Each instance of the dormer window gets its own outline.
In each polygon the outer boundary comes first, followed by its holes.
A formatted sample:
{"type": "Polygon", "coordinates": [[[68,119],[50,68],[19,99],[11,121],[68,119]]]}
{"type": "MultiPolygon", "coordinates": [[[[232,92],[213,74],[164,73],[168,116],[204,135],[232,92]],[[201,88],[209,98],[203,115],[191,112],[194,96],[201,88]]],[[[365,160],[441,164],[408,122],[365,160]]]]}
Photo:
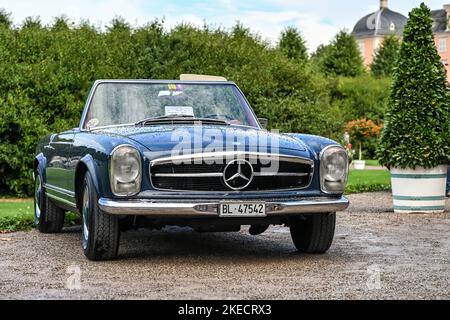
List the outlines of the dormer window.
{"type": "Polygon", "coordinates": [[[395,24],[392,22],[391,22],[390,26],[390,30],[391,32],[395,32],[396,28],[395,24]]]}

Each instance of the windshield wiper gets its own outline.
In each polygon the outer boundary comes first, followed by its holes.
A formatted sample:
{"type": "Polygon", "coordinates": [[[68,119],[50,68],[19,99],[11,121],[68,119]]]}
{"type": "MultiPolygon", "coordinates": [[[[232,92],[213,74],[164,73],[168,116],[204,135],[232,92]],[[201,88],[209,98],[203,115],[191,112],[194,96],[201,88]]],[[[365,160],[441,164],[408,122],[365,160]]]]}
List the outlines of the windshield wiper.
{"type": "Polygon", "coordinates": [[[150,124],[173,124],[183,122],[200,122],[206,124],[222,124],[229,125],[228,121],[223,120],[206,118],[197,118],[191,115],[165,115],[167,116],[162,116],[149,118],[139,121],[134,124],[137,126],[144,126],[150,124]]]}
{"type": "Polygon", "coordinates": [[[169,115],[154,117],[144,119],[139,121],[135,123],[136,126],[141,125],[155,121],[163,120],[168,119],[180,119],[193,118],[193,116],[189,115],[184,115],[181,114],[177,115],[169,115]]]}

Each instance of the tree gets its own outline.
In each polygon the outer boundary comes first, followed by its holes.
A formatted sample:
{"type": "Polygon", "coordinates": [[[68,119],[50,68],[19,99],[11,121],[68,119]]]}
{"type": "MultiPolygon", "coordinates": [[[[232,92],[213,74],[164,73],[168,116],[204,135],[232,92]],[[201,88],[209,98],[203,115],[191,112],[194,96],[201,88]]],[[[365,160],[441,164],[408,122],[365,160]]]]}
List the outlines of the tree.
{"type": "Polygon", "coordinates": [[[12,24],[12,21],[10,17],[12,15],[4,10],[6,9],[1,8],[0,11],[0,26],[5,26],[9,28],[12,24]]]}
{"type": "Polygon", "coordinates": [[[353,77],[363,74],[364,70],[363,60],[354,37],[345,31],[340,31],[335,37],[330,46],[322,48],[322,55],[318,60],[320,70],[327,75],[333,75],[353,77]]]}
{"type": "Polygon", "coordinates": [[[30,17],[26,17],[23,23],[22,28],[23,29],[38,29],[42,28],[42,24],[39,16],[35,17],[29,16],[30,17]]]}
{"type": "Polygon", "coordinates": [[[331,44],[326,45],[322,44],[318,46],[316,50],[311,56],[312,59],[322,59],[329,51],[331,47],[331,44]]]}
{"type": "Polygon", "coordinates": [[[294,27],[288,27],[282,31],[279,42],[278,46],[279,50],[284,53],[286,57],[296,62],[304,62],[308,60],[308,54],[305,40],[302,37],[301,33],[294,27]]]}
{"type": "Polygon", "coordinates": [[[391,35],[384,38],[382,45],[375,55],[374,60],[371,66],[371,71],[374,76],[379,77],[391,77],[393,72],[394,67],[399,55],[400,45],[400,41],[398,37],[391,35]]]}
{"type": "Polygon", "coordinates": [[[127,33],[131,32],[131,27],[129,23],[122,17],[118,16],[115,16],[110,23],[110,26],[107,27],[108,32],[114,32],[112,31],[123,32],[127,32],[127,33]]]}
{"type": "Polygon", "coordinates": [[[66,15],[61,15],[61,16],[54,18],[53,21],[52,29],[57,31],[68,30],[71,23],[69,19],[66,15]]]}
{"type": "Polygon", "coordinates": [[[399,56],[393,75],[393,82],[386,120],[377,154],[381,164],[390,167],[414,169],[418,166],[428,168],[450,163],[450,99],[445,71],[435,45],[432,29],[432,18],[430,10],[423,2],[420,7],[412,10],[405,28],[399,56]]]}

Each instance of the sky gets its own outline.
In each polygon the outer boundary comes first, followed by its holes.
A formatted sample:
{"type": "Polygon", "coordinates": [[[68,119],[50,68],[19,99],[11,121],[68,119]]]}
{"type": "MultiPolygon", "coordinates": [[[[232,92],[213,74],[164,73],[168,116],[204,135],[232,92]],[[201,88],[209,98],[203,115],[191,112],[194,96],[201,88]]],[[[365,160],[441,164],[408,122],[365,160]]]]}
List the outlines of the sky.
{"type": "MultiPolygon", "coordinates": [[[[238,0],[87,0],[0,0],[0,7],[11,13],[14,22],[17,26],[28,16],[39,16],[44,23],[50,23],[54,17],[64,14],[76,22],[85,19],[100,27],[107,25],[115,16],[122,16],[134,26],[142,25],[157,18],[164,18],[167,29],[180,22],[187,22],[201,26],[206,24],[217,27],[229,28],[238,21],[266,40],[276,43],[280,33],[287,26],[297,27],[302,33],[311,52],[315,50],[319,45],[328,43],[339,30],[343,29],[352,30],[355,23],[366,14],[376,11],[379,7],[379,0],[262,0],[256,1],[238,0]]],[[[444,4],[450,4],[450,0],[389,0],[389,8],[405,15],[414,7],[424,2],[432,9],[441,9],[444,4]]]]}

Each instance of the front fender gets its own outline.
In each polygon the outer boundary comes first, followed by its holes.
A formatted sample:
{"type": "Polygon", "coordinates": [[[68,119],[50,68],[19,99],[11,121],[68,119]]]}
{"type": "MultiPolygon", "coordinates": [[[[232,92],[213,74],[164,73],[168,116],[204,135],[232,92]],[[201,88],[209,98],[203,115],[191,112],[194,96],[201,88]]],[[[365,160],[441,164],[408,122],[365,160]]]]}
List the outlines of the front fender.
{"type": "Polygon", "coordinates": [[[35,179],[35,175],[37,171],[38,169],[41,175],[42,183],[45,183],[46,179],[46,168],[47,160],[43,153],[39,153],[35,158],[35,163],[33,173],[33,179],[35,179]]]}
{"type": "Polygon", "coordinates": [[[319,160],[319,156],[321,151],[326,147],[332,145],[337,145],[341,146],[339,143],[333,140],[323,137],[314,135],[304,134],[290,134],[288,135],[302,142],[311,152],[314,156],[317,161],[319,160]]]}
{"type": "Polygon", "coordinates": [[[75,176],[75,190],[79,190],[80,185],[84,176],[87,170],[91,174],[92,180],[95,189],[98,195],[103,195],[103,186],[102,179],[98,179],[101,175],[94,159],[89,153],[80,160],[77,166],[75,176]]]}

